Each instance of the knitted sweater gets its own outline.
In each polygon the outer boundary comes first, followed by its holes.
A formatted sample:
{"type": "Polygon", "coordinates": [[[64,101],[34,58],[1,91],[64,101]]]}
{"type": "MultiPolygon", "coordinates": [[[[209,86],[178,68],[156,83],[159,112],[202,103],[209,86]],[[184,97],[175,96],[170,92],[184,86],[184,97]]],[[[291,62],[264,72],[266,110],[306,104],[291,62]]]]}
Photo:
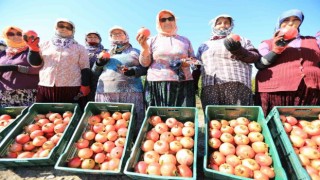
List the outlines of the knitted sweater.
{"type": "MultiPolygon", "coordinates": [[[[276,60],[272,65],[265,69],[258,71],[256,78],[257,92],[268,92],[291,91],[296,91],[302,79],[304,80],[308,88],[320,89],[320,51],[315,39],[316,38],[310,37],[301,37],[301,47],[299,48],[288,47],[276,60]]],[[[272,40],[264,41],[270,45],[271,45],[272,40]]]]}

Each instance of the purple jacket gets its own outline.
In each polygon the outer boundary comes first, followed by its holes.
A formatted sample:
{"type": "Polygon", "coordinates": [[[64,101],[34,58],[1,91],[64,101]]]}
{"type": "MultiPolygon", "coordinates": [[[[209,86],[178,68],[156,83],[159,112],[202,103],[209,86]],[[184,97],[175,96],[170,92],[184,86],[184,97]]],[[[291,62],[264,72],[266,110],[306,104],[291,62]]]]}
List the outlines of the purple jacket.
{"type": "Polygon", "coordinates": [[[29,69],[27,73],[23,73],[16,71],[0,72],[0,90],[2,91],[6,90],[25,89],[37,89],[38,84],[39,80],[39,72],[40,68],[37,68],[31,67],[27,61],[28,49],[18,54],[17,54],[11,58],[8,58],[5,51],[0,53],[0,65],[6,64],[7,65],[20,65],[29,67],[29,69]]]}

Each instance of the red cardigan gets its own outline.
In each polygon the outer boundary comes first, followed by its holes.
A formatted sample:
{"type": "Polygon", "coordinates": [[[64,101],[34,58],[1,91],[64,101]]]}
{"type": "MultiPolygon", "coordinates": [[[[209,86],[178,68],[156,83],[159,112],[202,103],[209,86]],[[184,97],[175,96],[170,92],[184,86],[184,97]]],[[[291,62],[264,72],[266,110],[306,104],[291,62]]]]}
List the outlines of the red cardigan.
{"type": "MultiPolygon", "coordinates": [[[[311,37],[301,37],[301,48],[295,48],[289,47],[280,55],[279,55],[275,62],[267,68],[259,71],[256,76],[256,88],[257,92],[268,92],[291,91],[296,91],[302,79],[308,88],[320,89],[320,51],[315,38],[311,37]]],[[[264,41],[269,45],[271,50],[272,39],[264,41]]]]}

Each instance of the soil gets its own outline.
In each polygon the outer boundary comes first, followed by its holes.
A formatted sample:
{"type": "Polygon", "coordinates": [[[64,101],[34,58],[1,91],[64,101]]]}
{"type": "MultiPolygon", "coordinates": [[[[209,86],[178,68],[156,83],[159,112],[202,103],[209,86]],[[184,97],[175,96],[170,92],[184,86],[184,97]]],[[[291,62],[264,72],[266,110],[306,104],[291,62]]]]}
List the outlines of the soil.
{"type": "MultiPolygon", "coordinates": [[[[55,170],[53,166],[43,166],[41,167],[13,167],[4,169],[0,169],[0,180],[42,180],[46,179],[55,180],[80,180],[78,179],[90,180],[94,179],[95,180],[103,179],[114,180],[125,180],[130,178],[124,175],[120,176],[93,175],[91,174],[77,174],[60,171],[55,170]]],[[[204,144],[204,114],[202,108],[201,103],[198,97],[197,98],[198,117],[199,123],[199,128],[198,147],[197,170],[197,179],[205,179],[203,172],[203,166],[204,144]]]]}

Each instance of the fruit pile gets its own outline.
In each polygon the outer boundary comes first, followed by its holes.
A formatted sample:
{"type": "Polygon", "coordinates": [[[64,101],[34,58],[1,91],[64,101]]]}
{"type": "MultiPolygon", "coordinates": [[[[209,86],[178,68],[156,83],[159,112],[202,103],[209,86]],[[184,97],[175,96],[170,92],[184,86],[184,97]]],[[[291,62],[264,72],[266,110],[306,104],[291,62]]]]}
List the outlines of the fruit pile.
{"type": "Polygon", "coordinates": [[[267,179],[276,177],[274,171],[271,167],[273,161],[270,155],[268,154],[269,150],[268,145],[264,141],[264,137],[262,134],[262,127],[257,121],[251,121],[244,117],[239,117],[230,121],[224,120],[210,120],[208,125],[210,129],[208,131],[209,136],[208,143],[210,147],[211,156],[210,154],[208,167],[221,172],[239,176],[248,178],[261,179],[267,179]]]}
{"type": "Polygon", "coordinates": [[[124,149],[126,142],[126,140],[131,113],[127,112],[122,113],[117,111],[111,114],[111,113],[103,110],[100,114],[96,115],[90,116],[88,120],[88,124],[87,128],[83,133],[80,139],[78,139],[75,145],[77,149],[76,157],[71,158],[68,162],[68,167],[75,168],[89,169],[102,170],[108,170],[115,171],[120,169],[119,165],[121,159],[124,154],[124,149]]]}
{"type": "Polygon", "coordinates": [[[12,122],[16,119],[13,119],[10,115],[6,114],[2,114],[0,117],[0,132],[12,122]]]}
{"type": "Polygon", "coordinates": [[[47,157],[51,151],[58,143],[70,121],[73,115],[72,111],[67,111],[62,114],[56,113],[54,112],[50,112],[46,114],[37,114],[34,118],[34,123],[30,124],[25,127],[23,132],[15,137],[15,140],[9,147],[5,157],[2,158],[40,158],[47,157]]]}
{"type": "Polygon", "coordinates": [[[172,117],[165,120],[165,123],[160,116],[151,116],[147,121],[154,127],[146,133],[145,140],[141,144],[141,149],[144,153],[142,154],[141,161],[137,162],[135,165],[134,171],[138,173],[145,174],[166,176],[170,176],[193,177],[192,167],[194,158],[193,150],[194,146],[194,139],[193,139],[195,132],[194,123],[190,121],[183,123],[172,117]]]}
{"type": "Polygon", "coordinates": [[[299,159],[302,165],[307,171],[311,178],[312,179],[320,179],[320,122],[320,118],[312,121],[300,120],[292,116],[288,116],[280,115],[281,120],[285,130],[299,159]]]}

